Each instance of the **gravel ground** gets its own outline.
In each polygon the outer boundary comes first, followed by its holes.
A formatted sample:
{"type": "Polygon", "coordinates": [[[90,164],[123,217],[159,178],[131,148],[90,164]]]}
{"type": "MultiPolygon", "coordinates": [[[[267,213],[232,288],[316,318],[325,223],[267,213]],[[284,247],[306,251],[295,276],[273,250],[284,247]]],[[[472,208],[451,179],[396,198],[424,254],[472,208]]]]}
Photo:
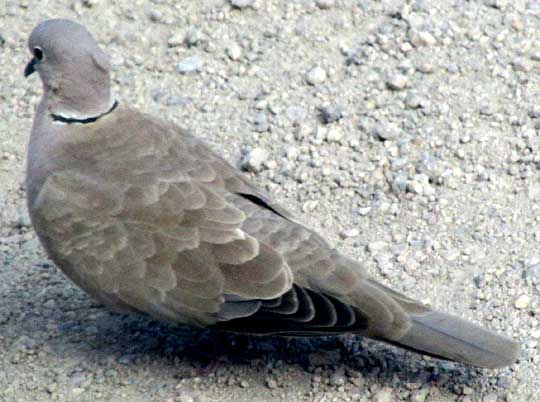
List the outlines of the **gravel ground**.
{"type": "Polygon", "coordinates": [[[0,379],[0,401],[290,401],[427,401],[538,401],[540,353],[540,134],[540,1],[504,0],[471,1],[247,0],[114,0],[0,0],[0,379]],[[523,348],[519,364],[504,370],[484,371],[422,357],[354,337],[326,338],[312,340],[223,336],[191,328],[166,325],[140,317],[115,314],[98,305],[67,281],[45,256],[34,235],[25,208],[23,181],[25,150],[34,107],[42,91],[36,76],[24,81],[22,71],[28,56],[26,37],[39,19],[58,16],[76,19],[88,27],[113,58],[115,89],[121,101],[191,128],[314,227],[319,228],[340,250],[365,262],[371,273],[397,290],[520,339],[523,348]]]}

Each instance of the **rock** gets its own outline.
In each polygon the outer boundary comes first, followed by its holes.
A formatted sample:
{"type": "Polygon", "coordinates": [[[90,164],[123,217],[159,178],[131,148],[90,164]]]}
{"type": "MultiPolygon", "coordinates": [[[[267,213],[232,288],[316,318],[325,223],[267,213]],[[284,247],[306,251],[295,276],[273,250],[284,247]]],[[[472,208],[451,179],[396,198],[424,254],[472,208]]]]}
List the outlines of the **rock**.
{"type": "Polygon", "coordinates": [[[329,9],[335,6],[336,1],[334,0],[316,0],[316,5],[321,9],[329,9]]]}
{"type": "Polygon", "coordinates": [[[353,237],[357,237],[360,233],[358,229],[356,228],[347,228],[340,232],[340,237],[343,239],[351,238],[353,237]]]}
{"type": "Polygon", "coordinates": [[[242,55],[242,48],[236,43],[232,43],[227,47],[226,52],[227,55],[231,60],[236,61],[240,59],[242,55]]]}
{"type": "Polygon", "coordinates": [[[482,401],[483,402],[497,402],[498,400],[498,396],[496,394],[492,393],[485,395],[482,401]]]}
{"type": "Polygon", "coordinates": [[[405,99],[405,104],[407,108],[412,109],[426,108],[429,104],[429,101],[425,98],[415,93],[409,93],[405,99]]]}
{"type": "Polygon", "coordinates": [[[399,127],[392,123],[382,123],[374,126],[372,132],[378,138],[383,141],[391,141],[396,139],[400,136],[401,132],[399,127]]]}
{"type": "Polygon", "coordinates": [[[340,105],[336,105],[334,106],[325,106],[319,109],[320,113],[320,117],[321,121],[325,124],[327,124],[339,121],[343,116],[344,114],[343,109],[340,105]]]}
{"type": "Polygon", "coordinates": [[[306,73],[305,78],[306,82],[309,84],[314,86],[322,83],[326,80],[327,76],[326,70],[319,66],[315,66],[306,73]]]}
{"type": "Polygon", "coordinates": [[[82,394],[82,392],[83,394],[85,390],[84,388],[76,387],[72,389],[72,393],[74,396],[78,396],[82,394]]]}
{"type": "Polygon", "coordinates": [[[254,130],[257,132],[264,132],[268,131],[270,126],[268,120],[268,118],[266,114],[261,112],[256,115],[254,121],[253,120],[254,126],[254,130]]]}
{"type": "Polygon", "coordinates": [[[176,399],[177,402],[194,402],[194,400],[192,396],[188,394],[183,393],[178,397],[176,399]]]}
{"type": "Polygon", "coordinates": [[[176,69],[179,73],[184,74],[197,72],[201,69],[203,64],[202,60],[195,56],[191,57],[189,57],[185,58],[178,63],[176,69]]]}
{"type": "Polygon", "coordinates": [[[415,47],[419,47],[432,46],[436,44],[436,40],[434,36],[430,33],[426,31],[419,31],[415,29],[411,29],[408,34],[411,44],[415,47]]]}
{"type": "Polygon", "coordinates": [[[206,38],[204,34],[200,31],[197,29],[190,29],[185,36],[183,40],[187,47],[194,47],[206,42],[206,38]]]}
{"type": "Polygon", "coordinates": [[[86,7],[88,8],[92,8],[98,5],[99,4],[99,0],[83,0],[82,4],[86,7]]]}
{"type": "Polygon", "coordinates": [[[376,392],[373,397],[373,401],[376,402],[392,402],[392,391],[390,388],[384,387],[376,392]]]}
{"type": "Polygon", "coordinates": [[[272,378],[266,378],[265,382],[266,386],[270,389],[274,389],[277,388],[278,385],[276,381],[272,378]]]}
{"type": "Polygon", "coordinates": [[[411,401],[414,402],[425,402],[426,399],[429,393],[429,388],[425,387],[414,391],[411,396],[411,401]]]}
{"type": "Polygon", "coordinates": [[[293,147],[292,146],[287,148],[285,153],[288,160],[296,160],[300,154],[300,153],[298,149],[299,148],[293,147]]]}
{"type": "Polygon", "coordinates": [[[232,0],[230,1],[232,6],[239,9],[245,9],[243,8],[253,7],[255,0],[232,0]]]}
{"type": "Polygon", "coordinates": [[[514,304],[517,309],[527,309],[530,303],[530,297],[527,295],[523,294],[516,299],[515,304],[514,304]]]}
{"type": "Polygon", "coordinates": [[[343,138],[343,134],[342,130],[338,127],[332,127],[326,132],[325,137],[326,141],[331,142],[338,142],[343,138]]]}
{"type": "Polygon", "coordinates": [[[292,105],[294,106],[290,106],[285,109],[285,114],[288,119],[293,123],[296,124],[300,123],[304,120],[305,120],[307,116],[307,112],[306,109],[300,106],[296,106],[292,105]]]}
{"type": "Polygon", "coordinates": [[[251,171],[256,173],[262,170],[263,164],[267,160],[269,155],[267,151],[261,148],[254,148],[245,155],[241,162],[241,168],[244,170],[251,171]]]}
{"type": "Polygon", "coordinates": [[[534,118],[539,118],[540,116],[540,105],[534,105],[529,109],[528,113],[529,117],[534,118]]]}
{"type": "Polygon", "coordinates": [[[414,175],[412,179],[407,181],[407,190],[411,193],[419,195],[431,195],[435,193],[435,189],[431,185],[429,182],[429,176],[423,173],[414,175]]]}
{"type": "Polygon", "coordinates": [[[388,244],[384,241],[380,240],[378,241],[373,241],[369,243],[367,247],[369,252],[373,255],[379,253],[386,248],[387,248],[388,244]]]}
{"type": "Polygon", "coordinates": [[[177,32],[170,37],[169,38],[167,42],[168,46],[170,47],[174,47],[181,46],[184,44],[185,40],[185,38],[183,34],[177,32]]]}
{"type": "Polygon", "coordinates": [[[318,206],[319,202],[318,200],[311,200],[305,202],[302,207],[303,212],[307,213],[310,212],[314,211],[318,206]]]}
{"type": "Polygon", "coordinates": [[[529,60],[520,57],[512,61],[512,65],[514,69],[514,70],[522,72],[528,72],[532,69],[532,65],[529,60]]]}
{"type": "Polygon", "coordinates": [[[395,74],[390,76],[389,76],[386,82],[386,85],[389,89],[397,91],[402,90],[408,86],[408,78],[405,76],[401,74],[395,74]]]}

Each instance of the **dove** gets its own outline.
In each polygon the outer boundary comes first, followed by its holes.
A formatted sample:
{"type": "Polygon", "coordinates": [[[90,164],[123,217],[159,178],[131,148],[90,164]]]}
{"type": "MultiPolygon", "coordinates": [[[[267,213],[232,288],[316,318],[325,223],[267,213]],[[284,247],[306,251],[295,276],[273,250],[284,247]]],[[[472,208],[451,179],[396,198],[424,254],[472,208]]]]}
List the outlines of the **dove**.
{"type": "Polygon", "coordinates": [[[325,336],[349,333],[381,341],[426,355],[479,367],[495,369],[513,364],[518,358],[519,344],[513,339],[425,305],[388,288],[371,277],[360,262],[341,254],[318,233],[304,224],[199,139],[179,126],[136,110],[117,100],[111,91],[109,58],[86,28],[76,22],[63,19],[50,19],[39,23],[30,34],[28,44],[32,57],[24,72],[25,77],[37,72],[41,78],[44,93],[37,107],[28,147],[26,182],[28,209],[36,234],[49,256],[70,280],[100,302],[118,311],[140,313],[160,320],[252,335],[325,336]]]}

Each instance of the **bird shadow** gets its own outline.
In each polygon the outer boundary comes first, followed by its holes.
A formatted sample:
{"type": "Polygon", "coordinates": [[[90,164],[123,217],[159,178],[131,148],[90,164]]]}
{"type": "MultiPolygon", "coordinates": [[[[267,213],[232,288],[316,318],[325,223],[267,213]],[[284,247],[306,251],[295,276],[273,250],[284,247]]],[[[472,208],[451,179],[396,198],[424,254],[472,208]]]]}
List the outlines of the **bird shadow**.
{"type": "Polygon", "coordinates": [[[125,364],[151,361],[174,373],[174,378],[206,377],[222,367],[243,367],[254,372],[268,371],[286,366],[308,373],[316,373],[323,376],[327,373],[341,372],[358,376],[384,387],[396,387],[396,377],[403,383],[425,386],[434,386],[455,396],[455,391],[467,387],[474,389],[480,388],[482,378],[486,375],[485,371],[431,358],[427,358],[383,344],[352,335],[313,338],[246,335],[194,328],[189,326],[164,323],[135,315],[117,314],[88,300],[88,306],[95,318],[89,328],[85,318],[75,318],[71,321],[58,323],[58,338],[64,346],[70,343],[91,360],[105,359],[113,364],[125,364]]]}
{"type": "Polygon", "coordinates": [[[363,378],[362,383],[394,388],[402,384],[416,384],[420,386],[435,386],[442,392],[455,396],[456,391],[465,387],[481,389],[488,372],[449,362],[423,357],[383,344],[352,335],[327,337],[301,338],[270,336],[253,336],[215,331],[159,322],[142,316],[116,313],[96,303],[80,290],[53,273],[43,279],[33,278],[23,286],[35,286],[36,294],[31,302],[17,298],[15,310],[24,311],[24,319],[17,318],[3,325],[10,337],[33,336],[54,358],[72,365],[74,372],[82,365],[92,372],[102,367],[151,366],[165,377],[182,378],[211,376],[217,369],[236,367],[255,377],[262,372],[291,369],[300,373],[313,373],[319,376],[330,376],[338,371],[350,377],[363,378]],[[39,301],[40,290],[45,288],[54,294],[54,307],[39,301]]]}

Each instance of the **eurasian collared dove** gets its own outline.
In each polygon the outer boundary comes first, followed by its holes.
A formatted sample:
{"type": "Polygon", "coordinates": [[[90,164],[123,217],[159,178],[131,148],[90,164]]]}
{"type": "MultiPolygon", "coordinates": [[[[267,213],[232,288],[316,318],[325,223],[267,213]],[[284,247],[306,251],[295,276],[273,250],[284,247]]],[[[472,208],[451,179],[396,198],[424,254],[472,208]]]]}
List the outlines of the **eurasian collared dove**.
{"type": "Polygon", "coordinates": [[[28,46],[34,57],[25,69],[25,77],[37,70],[43,83],[44,94],[37,109],[29,145],[26,182],[30,215],[38,236],[51,258],[72,281],[101,302],[120,311],[136,311],[159,319],[243,333],[298,336],[352,333],[383,341],[425,354],[487,368],[503,367],[515,363],[519,350],[518,342],[456,317],[432,309],[390,289],[371,278],[361,264],[339,253],[319,235],[301,223],[202,142],[180,127],[117,103],[110,91],[108,58],[85,27],[69,20],[53,19],[38,24],[31,34],[28,46]]]}

